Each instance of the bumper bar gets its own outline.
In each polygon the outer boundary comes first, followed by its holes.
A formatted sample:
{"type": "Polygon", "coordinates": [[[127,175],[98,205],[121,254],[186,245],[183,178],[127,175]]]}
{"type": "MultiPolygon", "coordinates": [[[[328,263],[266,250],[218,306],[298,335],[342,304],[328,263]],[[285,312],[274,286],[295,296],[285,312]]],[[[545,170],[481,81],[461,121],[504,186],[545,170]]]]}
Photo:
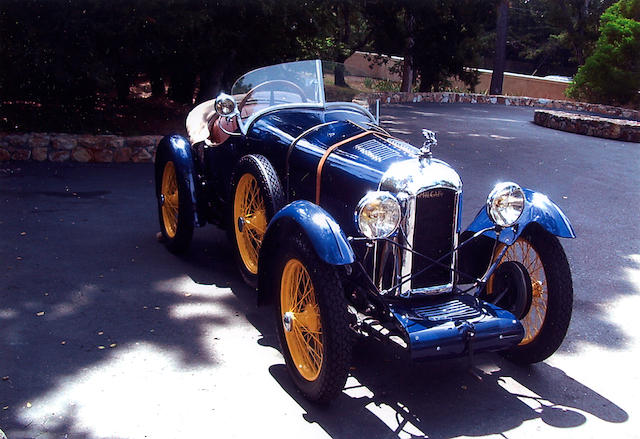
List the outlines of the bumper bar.
{"type": "Polygon", "coordinates": [[[411,357],[415,359],[447,358],[464,356],[476,352],[499,351],[515,346],[521,341],[524,335],[524,329],[519,321],[510,312],[466,294],[462,294],[409,304],[399,303],[391,305],[391,311],[405,334],[411,357]]]}

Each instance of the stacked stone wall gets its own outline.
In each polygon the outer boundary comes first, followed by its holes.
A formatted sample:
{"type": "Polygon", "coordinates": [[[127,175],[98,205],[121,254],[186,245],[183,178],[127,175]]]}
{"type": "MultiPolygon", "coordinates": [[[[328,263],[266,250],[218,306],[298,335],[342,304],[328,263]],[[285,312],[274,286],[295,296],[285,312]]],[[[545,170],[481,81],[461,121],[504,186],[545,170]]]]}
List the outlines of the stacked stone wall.
{"type": "Polygon", "coordinates": [[[415,93],[393,92],[359,94],[353,101],[366,103],[370,106],[374,106],[377,99],[382,103],[415,103],[419,102],[440,103],[456,103],[489,104],[512,106],[522,106],[558,110],[587,112],[633,120],[640,121],[640,111],[632,109],[604,105],[570,101],[518,96],[489,95],[469,93],[445,92],[415,93]]]}
{"type": "MultiPolygon", "coordinates": [[[[567,113],[560,115],[550,111],[536,113],[534,122],[547,127],[583,134],[634,142],[638,142],[640,111],[603,105],[551,99],[447,92],[416,93],[384,92],[358,95],[353,101],[372,108],[378,98],[383,103],[414,103],[418,102],[488,104],[522,106],[555,110],[589,112],[623,119],[616,119],[567,113]]],[[[106,163],[148,163],[153,161],[156,147],[162,136],[154,135],[125,137],[112,135],[85,135],[58,133],[0,133],[0,161],[45,161],[60,162],[71,161],[83,163],[89,162],[106,163]]]]}
{"type": "Polygon", "coordinates": [[[112,135],[79,135],[60,133],[0,133],[0,161],[22,161],[31,160],[41,162],[45,161],[58,162],[73,161],[83,163],[89,162],[104,163],[123,163],[127,162],[140,163],[148,163],[153,161],[156,146],[162,137],[153,135],[124,137],[112,135]]]}
{"type": "Polygon", "coordinates": [[[604,138],[640,143],[640,121],[614,119],[595,116],[591,116],[552,110],[535,110],[534,121],[538,125],[550,128],[580,134],[604,138]]]}

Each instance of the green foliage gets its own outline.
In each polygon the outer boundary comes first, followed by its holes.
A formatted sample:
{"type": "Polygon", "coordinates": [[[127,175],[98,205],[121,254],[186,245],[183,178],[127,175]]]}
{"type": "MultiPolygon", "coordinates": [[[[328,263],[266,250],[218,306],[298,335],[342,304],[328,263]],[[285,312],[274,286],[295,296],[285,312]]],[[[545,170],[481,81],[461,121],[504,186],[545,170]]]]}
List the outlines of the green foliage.
{"type": "Polygon", "coordinates": [[[601,18],[600,35],[593,53],[580,68],[567,92],[568,96],[577,99],[616,105],[635,104],[640,104],[640,0],[620,0],[605,11],[601,18]]]}
{"type": "MultiPolygon", "coordinates": [[[[474,71],[463,68],[482,64],[481,56],[494,48],[495,0],[195,0],[0,0],[0,98],[90,106],[97,93],[112,94],[126,100],[130,86],[142,76],[151,82],[154,96],[164,94],[166,84],[171,99],[187,103],[213,98],[220,90],[229,90],[232,80],[246,70],[274,63],[298,59],[319,58],[342,62],[356,50],[411,57],[421,91],[442,89],[452,76],[458,76],[471,87],[477,79],[474,71]]],[[[590,53],[600,13],[615,0],[511,0],[508,58],[535,63],[542,71],[566,66],[568,57],[579,61],[581,53],[590,53]]],[[[346,88],[341,71],[336,69],[336,84],[346,88]]],[[[382,83],[373,88],[393,89],[392,84],[382,83]]]]}
{"type": "MultiPolygon", "coordinates": [[[[598,28],[599,18],[606,8],[613,4],[615,0],[511,0],[508,16],[507,61],[508,71],[542,76],[552,74],[572,76],[592,51],[598,36],[598,28]]],[[[492,28],[479,36],[478,51],[482,59],[481,67],[490,68],[495,48],[496,31],[492,28]]]]}
{"type": "Polygon", "coordinates": [[[93,100],[96,92],[117,92],[126,98],[129,86],[141,74],[147,75],[158,93],[163,93],[165,80],[170,83],[169,95],[177,101],[191,102],[198,76],[200,80],[200,99],[211,97],[231,82],[240,72],[249,68],[297,58],[301,51],[299,40],[307,37],[310,29],[306,25],[311,18],[304,4],[293,0],[220,0],[211,4],[195,0],[114,0],[107,2],[100,0],[66,1],[61,0],[3,0],[0,4],[0,55],[4,67],[0,70],[0,95],[4,98],[32,99],[44,102],[76,103],[93,100]]]}
{"type": "Polygon", "coordinates": [[[414,67],[419,76],[419,91],[437,90],[445,87],[450,76],[458,76],[472,86],[476,77],[467,73],[465,67],[480,62],[477,58],[479,37],[485,32],[485,28],[496,21],[485,12],[493,9],[494,0],[369,0],[366,11],[368,21],[373,32],[372,36],[374,49],[380,53],[395,55],[411,56],[414,61],[414,67]],[[413,32],[409,32],[407,23],[413,18],[413,32]],[[409,49],[408,40],[413,39],[413,46],[409,49]]]}

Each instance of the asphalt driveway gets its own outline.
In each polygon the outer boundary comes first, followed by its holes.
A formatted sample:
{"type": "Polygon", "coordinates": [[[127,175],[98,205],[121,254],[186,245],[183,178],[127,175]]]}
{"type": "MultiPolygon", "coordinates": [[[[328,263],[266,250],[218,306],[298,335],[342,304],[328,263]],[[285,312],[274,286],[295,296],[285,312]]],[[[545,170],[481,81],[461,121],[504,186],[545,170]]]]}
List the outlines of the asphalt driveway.
{"type": "Polygon", "coordinates": [[[73,438],[332,437],[337,438],[452,437],[640,437],[639,369],[640,323],[636,316],[640,306],[640,150],[637,145],[550,130],[532,124],[533,109],[477,105],[418,104],[382,106],[383,124],[399,137],[421,144],[420,128],[437,130],[440,144],[434,155],[458,168],[465,184],[464,224],[468,224],[496,181],[512,180],[545,193],[562,207],[576,229],[579,239],[563,241],[574,274],[575,308],[569,334],[560,350],[546,362],[526,368],[518,367],[493,354],[478,357],[479,379],[468,372],[465,360],[406,365],[377,344],[359,343],[346,390],[329,408],[309,404],[294,389],[278,351],[271,310],[255,307],[255,293],[244,285],[231,260],[231,249],[224,234],[211,226],[196,230],[191,250],[182,258],[170,254],[156,241],[157,221],[151,165],[0,164],[0,427],[9,438],[73,438]]]}

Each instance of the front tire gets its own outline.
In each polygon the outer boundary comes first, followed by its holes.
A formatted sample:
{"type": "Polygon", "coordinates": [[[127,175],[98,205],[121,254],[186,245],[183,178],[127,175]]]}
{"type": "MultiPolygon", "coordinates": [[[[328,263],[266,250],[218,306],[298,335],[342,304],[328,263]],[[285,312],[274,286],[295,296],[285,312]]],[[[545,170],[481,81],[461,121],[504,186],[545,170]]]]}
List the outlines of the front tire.
{"type": "MultiPolygon", "coordinates": [[[[538,226],[534,226],[527,229],[508,249],[496,271],[487,284],[486,300],[493,303],[504,288],[508,292],[495,303],[514,313],[524,327],[525,335],[520,344],[509,350],[504,352],[505,356],[517,363],[528,364],[543,361],[554,353],[560,346],[567,332],[571,317],[573,300],[572,280],[569,265],[563,249],[556,237],[538,226]]],[[[498,244],[494,254],[495,259],[504,248],[504,244],[498,244]]]]}
{"type": "Polygon", "coordinates": [[[257,284],[258,266],[258,255],[268,223],[275,214],[284,204],[284,194],[277,174],[270,163],[263,155],[247,155],[239,160],[233,175],[232,180],[230,239],[234,245],[237,264],[246,283],[255,288],[257,284]]]}
{"type": "Polygon", "coordinates": [[[165,246],[173,253],[181,253],[187,250],[191,242],[194,229],[194,205],[188,192],[187,181],[182,173],[171,159],[160,159],[156,165],[156,175],[158,211],[161,232],[165,246]]]}
{"type": "Polygon", "coordinates": [[[278,256],[274,279],[276,322],[281,348],[287,367],[294,382],[300,391],[310,400],[318,402],[327,402],[337,396],[343,388],[347,379],[351,356],[351,332],[349,328],[347,305],[340,279],[335,268],[323,262],[317,257],[304,237],[299,234],[287,242],[283,253],[278,256]]]}

